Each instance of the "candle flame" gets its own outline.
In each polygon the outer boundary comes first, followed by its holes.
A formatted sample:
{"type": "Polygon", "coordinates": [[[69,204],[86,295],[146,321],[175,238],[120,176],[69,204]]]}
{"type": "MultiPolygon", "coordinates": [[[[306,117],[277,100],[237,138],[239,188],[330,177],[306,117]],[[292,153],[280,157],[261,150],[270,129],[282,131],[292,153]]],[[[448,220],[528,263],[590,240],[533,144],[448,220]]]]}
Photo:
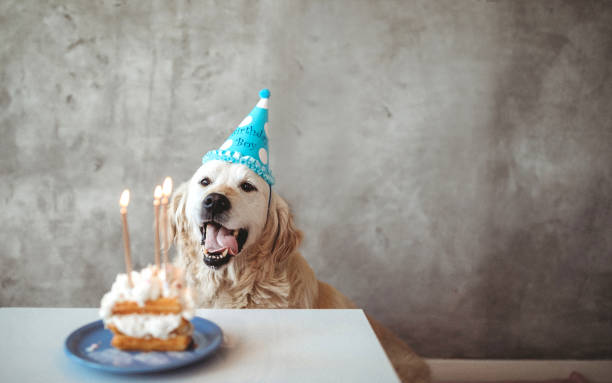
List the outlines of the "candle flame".
{"type": "Polygon", "coordinates": [[[126,189],[122,192],[119,203],[121,207],[125,207],[124,208],[128,206],[130,198],[130,194],[129,189],[126,189]]]}
{"type": "Polygon", "coordinates": [[[170,196],[170,195],[172,192],[172,180],[170,177],[166,177],[163,183],[163,195],[166,197],[170,196]]]}
{"type": "Polygon", "coordinates": [[[162,187],[160,185],[156,185],[154,192],[154,199],[159,200],[162,196],[162,187]]]}

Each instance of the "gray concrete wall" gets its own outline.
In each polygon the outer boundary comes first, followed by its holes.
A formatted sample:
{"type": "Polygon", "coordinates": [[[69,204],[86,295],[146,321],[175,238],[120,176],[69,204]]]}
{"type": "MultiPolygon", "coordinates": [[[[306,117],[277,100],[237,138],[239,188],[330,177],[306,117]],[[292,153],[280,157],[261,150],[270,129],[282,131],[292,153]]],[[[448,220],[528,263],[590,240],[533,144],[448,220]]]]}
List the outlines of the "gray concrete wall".
{"type": "Polygon", "coordinates": [[[185,181],[198,166],[202,153],[217,147],[253,106],[261,87],[271,88],[271,164],[278,181],[276,190],[288,200],[306,237],[302,250],[321,280],[327,280],[398,333],[426,357],[545,358],[612,358],[612,5],[608,2],[379,2],[357,1],[312,2],[238,1],[0,1],[0,215],[0,304],[4,306],[95,306],[123,264],[118,199],[124,186],[133,189],[129,220],[136,267],[153,261],[151,191],[166,174],[185,181]]]}

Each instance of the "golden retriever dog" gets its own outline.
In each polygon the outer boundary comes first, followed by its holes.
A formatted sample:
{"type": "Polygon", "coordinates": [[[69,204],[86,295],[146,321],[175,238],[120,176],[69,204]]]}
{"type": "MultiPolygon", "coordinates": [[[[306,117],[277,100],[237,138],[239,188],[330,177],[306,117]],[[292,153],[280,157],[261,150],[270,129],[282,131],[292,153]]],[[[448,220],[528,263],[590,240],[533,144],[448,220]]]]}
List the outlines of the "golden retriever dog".
{"type": "MultiPolygon", "coordinates": [[[[351,301],[331,286],[318,280],[308,264],[298,251],[303,234],[296,228],[287,203],[260,177],[244,165],[214,160],[203,164],[188,182],[184,183],[176,190],[169,207],[169,214],[178,253],[177,264],[185,269],[187,283],[196,291],[198,307],[213,308],[290,308],[313,309],[338,308],[356,308],[351,301]]],[[[397,373],[404,382],[429,382],[429,367],[401,340],[380,324],[368,317],[375,332],[397,373]]]]}

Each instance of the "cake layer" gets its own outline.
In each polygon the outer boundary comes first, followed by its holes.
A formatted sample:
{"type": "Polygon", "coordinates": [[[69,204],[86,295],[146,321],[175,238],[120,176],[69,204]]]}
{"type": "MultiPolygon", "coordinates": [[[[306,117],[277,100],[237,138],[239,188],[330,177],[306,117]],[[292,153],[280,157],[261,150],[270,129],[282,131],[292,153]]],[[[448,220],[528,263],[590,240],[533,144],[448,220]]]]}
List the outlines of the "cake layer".
{"type": "Polygon", "coordinates": [[[149,300],[145,302],[144,306],[140,306],[137,302],[131,301],[116,302],[111,311],[113,315],[142,314],[180,314],[182,310],[181,304],[179,302],[176,298],[162,298],[164,297],[153,300],[149,300]]]}
{"type": "Polygon", "coordinates": [[[191,342],[191,334],[193,330],[192,324],[183,318],[178,328],[171,332],[169,336],[165,339],[150,336],[142,337],[130,336],[123,333],[115,326],[111,324],[108,327],[114,334],[111,345],[117,348],[125,350],[156,351],[181,351],[187,348],[191,342]]]}
{"type": "Polygon", "coordinates": [[[110,344],[118,349],[127,350],[152,351],[183,351],[191,344],[191,336],[187,335],[179,335],[167,339],[151,338],[137,338],[119,334],[115,334],[110,344]]]}

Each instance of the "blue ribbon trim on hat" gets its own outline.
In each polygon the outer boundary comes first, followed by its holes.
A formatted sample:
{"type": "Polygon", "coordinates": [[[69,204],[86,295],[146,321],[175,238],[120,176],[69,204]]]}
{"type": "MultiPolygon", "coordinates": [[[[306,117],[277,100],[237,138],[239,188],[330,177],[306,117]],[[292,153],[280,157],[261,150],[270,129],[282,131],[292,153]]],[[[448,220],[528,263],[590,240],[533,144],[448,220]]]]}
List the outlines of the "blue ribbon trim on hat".
{"type": "Polygon", "coordinates": [[[250,156],[242,156],[240,152],[221,150],[211,150],[202,157],[202,162],[203,164],[211,160],[220,160],[233,163],[244,164],[261,177],[271,186],[276,182],[269,169],[258,160],[250,156]]]}

